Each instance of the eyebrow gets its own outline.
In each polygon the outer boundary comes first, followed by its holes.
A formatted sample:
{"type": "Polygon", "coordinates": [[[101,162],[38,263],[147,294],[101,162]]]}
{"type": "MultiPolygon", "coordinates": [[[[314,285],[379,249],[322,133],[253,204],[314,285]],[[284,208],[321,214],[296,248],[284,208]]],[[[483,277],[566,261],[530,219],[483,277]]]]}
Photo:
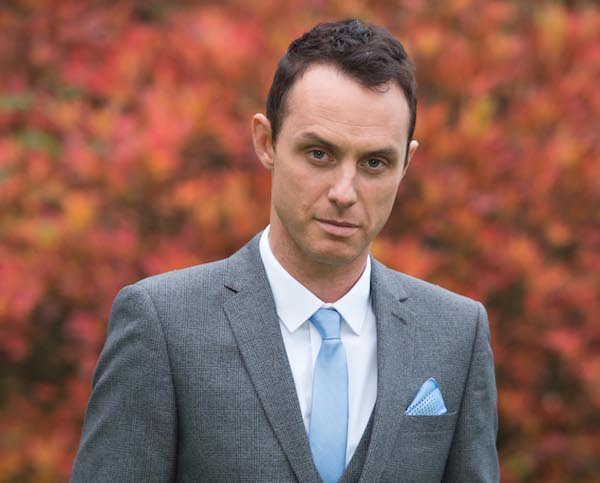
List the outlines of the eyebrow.
{"type": "MultiPolygon", "coordinates": [[[[297,136],[296,143],[313,143],[327,148],[337,153],[342,150],[335,144],[323,138],[318,134],[308,131],[310,132],[304,132],[297,136]]],[[[361,153],[361,157],[370,156],[383,157],[395,160],[401,159],[397,149],[391,146],[370,151],[368,151],[361,153]]]]}

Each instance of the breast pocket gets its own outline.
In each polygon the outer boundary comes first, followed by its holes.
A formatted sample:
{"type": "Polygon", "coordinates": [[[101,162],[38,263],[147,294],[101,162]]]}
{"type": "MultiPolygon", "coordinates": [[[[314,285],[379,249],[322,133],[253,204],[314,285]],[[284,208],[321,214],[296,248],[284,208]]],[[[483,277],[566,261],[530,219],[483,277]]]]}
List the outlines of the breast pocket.
{"type": "Polygon", "coordinates": [[[425,482],[440,481],[442,477],[452,441],[458,413],[454,412],[438,416],[413,416],[401,415],[393,453],[383,477],[381,481],[406,481],[425,482]]]}
{"type": "Polygon", "coordinates": [[[400,423],[400,431],[407,432],[422,433],[420,432],[431,433],[435,433],[449,431],[453,432],[456,422],[458,412],[454,412],[436,416],[414,416],[402,415],[400,423]]]}

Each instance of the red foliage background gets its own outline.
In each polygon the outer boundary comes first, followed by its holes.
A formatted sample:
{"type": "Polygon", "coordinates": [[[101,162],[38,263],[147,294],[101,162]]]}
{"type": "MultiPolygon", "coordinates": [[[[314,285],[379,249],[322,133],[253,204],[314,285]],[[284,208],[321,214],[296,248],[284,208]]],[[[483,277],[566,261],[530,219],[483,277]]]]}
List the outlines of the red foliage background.
{"type": "Polygon", "coordinates": [[[600,9],[596,2],[449,0],[442,2],[387,0],[221,2],[5,0],[0,7],[0,436],[0,480],[50,482],[67,480],[78,444],[92,374],[104,337],[111,303],[120,287],[150,274],[224,257],[237,249],[268,222],[269,178],[256,162],[249,136],[249,118],[261,110],[277,61],[291,40],[320,21],[356,16],[383,24],[403,41],[418,67],[420,102],[416,136],[422,144],[403,183],[392,218],[372,251],[386,264],[483,301],[489,309],[497,367],[500,424],[499,444],[503,481],[590,482],[600,474],[600,324],[600,9]]]}

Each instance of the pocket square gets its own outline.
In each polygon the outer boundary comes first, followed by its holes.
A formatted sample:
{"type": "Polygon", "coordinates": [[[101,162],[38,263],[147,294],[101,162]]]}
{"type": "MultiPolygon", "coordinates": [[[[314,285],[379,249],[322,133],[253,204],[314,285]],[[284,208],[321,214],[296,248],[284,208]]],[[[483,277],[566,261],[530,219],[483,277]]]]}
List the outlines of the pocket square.
{"type": "Polygon", "coordinates": [[[447,412],[441,392],[435,378],[430,378],[422,385],[414,399],[404,414],[411,416],[433,416],[442,415],[447,412]]]}

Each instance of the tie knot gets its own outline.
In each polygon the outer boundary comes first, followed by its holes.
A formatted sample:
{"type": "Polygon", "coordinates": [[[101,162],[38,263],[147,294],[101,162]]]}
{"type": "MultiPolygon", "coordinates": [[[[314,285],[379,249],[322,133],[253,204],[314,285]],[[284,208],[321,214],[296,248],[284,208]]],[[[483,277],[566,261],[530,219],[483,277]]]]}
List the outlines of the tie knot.
{"type": "Polygon", "coordinates": [[[338,310],[321,308],[314,313],[311,317],[310,320],[313,324],[320,334],[323,340],[328,339],[340,339],[341,317],[338,310]]]}

